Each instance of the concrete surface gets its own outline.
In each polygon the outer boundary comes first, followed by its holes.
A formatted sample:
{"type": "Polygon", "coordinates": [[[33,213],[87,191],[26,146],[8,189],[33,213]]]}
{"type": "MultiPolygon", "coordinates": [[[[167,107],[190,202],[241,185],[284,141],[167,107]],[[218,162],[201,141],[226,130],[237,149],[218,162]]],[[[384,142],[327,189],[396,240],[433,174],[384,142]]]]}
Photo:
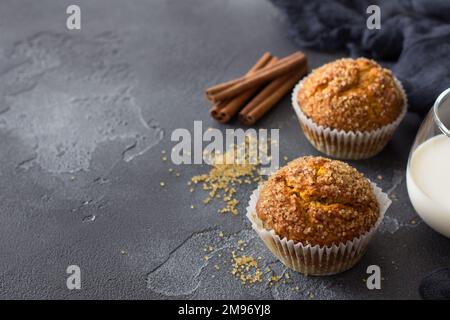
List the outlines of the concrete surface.
{"type": "MultiPolygon", "coordinates": [[[[252,286],[243,286],[231,275],[229,265],[215,271],[214,265],[228,259],[238,240],[249,243],[244,253],[262,257],[261,263],[281,274],[286,271],[255,236],[243,214],[252,187],[240,189],[240,216],[219,215],[217,204],[203,205],[204,192],[190,193],[186,184],[191,176],[209,171],[206,165],[175,166],[161,160],[162,151],[171,151],[170,133],[177,128],[193,129],[193,120],[203,120],[203,127],[234,128],[239,124],[219,125],[210,119],[203,93],[204,87],[240,74],[266,50],[282,56],[296,50],[286,35],[287,27],[283,16],[268,2],[257,0],[51,1],[3,0],[0,7],[0,298],[144,299],[175,298],[361,299],[418,298],[417,284],[425,274],[437,267],[450,265],[450,242],[421,223],[408,200],[404,176],[408,152],[420,119],[408,114],[388,147],[372,160],[351,162],[391,195],[394,200],[385,220],[362,261],[352,270],[333,277],[307,278],[289,271],[293,283],[269,286],[266,281],[252,286]],[[82,28],[79,32],[65,29],[66,7],[76,2],[82,8],[82,28]],[[381,290],[368,290],[363,279],[367,278],[366,267],[372,264],[380,265],[383,278],[381,290]],[[81,267],[83,289],[70,291],[66,286],[66,267],[73,264],[81,267]],[[215,247],[209,261],[202,260],[208,245],[215,247]],[[180,173],[179,177],[167,171],[170,166],[180,173]],[[224,238],[216,236],[222,230],[224,238]]],[[[300,155],[319,154],[306,142],[286,97],[274,112],[270,112],[257,126],[264,128],[280,128],[281,155],[291,159],[300,155]]],[[[315,67],[338,57],[307,51],[311,67],[315,67]]]]}

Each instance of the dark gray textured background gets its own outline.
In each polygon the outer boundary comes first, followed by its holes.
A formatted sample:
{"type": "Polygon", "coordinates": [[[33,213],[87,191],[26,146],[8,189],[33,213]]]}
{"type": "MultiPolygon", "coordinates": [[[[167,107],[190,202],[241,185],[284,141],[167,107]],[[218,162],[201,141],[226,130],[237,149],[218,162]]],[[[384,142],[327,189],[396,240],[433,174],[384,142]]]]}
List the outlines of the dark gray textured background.
{"type": "MultiPolygon", "coordinates": [[[[1,0],[0,8],[0,298],[193,298],[308,299],[312,293],[315,299],[360,299],[419,298],[417,288],[421,277],[436,267],[450,265],[450,242],[419,221],[407,197],[404,175],[408,152],[419,123],[418,117],[409,114],[399,128],[394,138],[381,154],[368,161],[351,162],[391,195],[394,200],[385,220],[362,261],[353,269],[338,276],[321,278],[307,278],[290,271],[293,283],[268,286],[266,282],[247,287],[231,276],[229,265],[215,271],[213,265],[229,258],[239,238],[248,242],[247,253],[263,257],[263,262],[280,274],[285,270],[254,235],[243,213],[251,188],[242,188],[240,216],[218,215],[218,204],[202,205],[203,191],[189,193],[186,183],[192,175],[208,172],[207,165],[176,167],[160,160],[162,150],[170,151],[174,143],[170,141],[170,133],[177,128],[193,129],[193,120],[202,120],[204,127],[233,128],[239,124],[218,125],[209,118],[203,93],[204,87],[240,74],[266,50],[282,56],[297,50],[286,36],[287,27],[283,17],[269,3],[259,0],[241,0],[63,1],[1,0]],[[68,31],[65,27],[65,8],[72,3],[82,4],[82,31],[68,31]],[[366,268],[371,264],[380,265],[383,277],[382,290],[369,291],[365,286],[366,268]],[[66,287],[66,267],[72,264],[80,265],[82,272],[82,290],[69,291],[66,287]],[[202,260],[207,245],[215,247],[208,262],[202,260]],[[167,171],[170,166],[180,173],[179,178],[167,171]],[[217,235],[220,230],[226,235],[222,240],[217,235]],[[166,182],[165,188],[160,188],[159,181],[166,182]]],[[[300,155],[319,154],[306,142],[286,97],[275,111],[266,116],[258,125],[265,128],[280,128],[281,155],[291,159],[300,155]]],[[[311,68],[338,57],[307,51],[311,68]]]]}

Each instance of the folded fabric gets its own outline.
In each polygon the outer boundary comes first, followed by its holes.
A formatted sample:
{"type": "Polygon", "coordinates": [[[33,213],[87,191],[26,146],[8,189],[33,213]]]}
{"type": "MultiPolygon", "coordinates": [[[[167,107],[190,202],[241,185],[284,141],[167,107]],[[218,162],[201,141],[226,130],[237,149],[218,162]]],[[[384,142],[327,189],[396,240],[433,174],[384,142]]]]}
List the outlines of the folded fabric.
{"type": "Polygon", "coordinates": [[[301,47],[329,51],[338,51],[347,50],[351,57],[364,56],[375,59],[383,65],[392,69],[395,74],[402,82],[408,95],[410,110],[424,116],[432,106],[439,93],[450,86],[450,1],[442,0],[403,0],[397,1],[379,0],[269,0],[286,13],[290,24],[290,34],[296,43],[301,47]],[[381,10],[381,29],[368,30],[366,21],[369,16],[366,12],[368,5],[377,4],[381,10]]]}

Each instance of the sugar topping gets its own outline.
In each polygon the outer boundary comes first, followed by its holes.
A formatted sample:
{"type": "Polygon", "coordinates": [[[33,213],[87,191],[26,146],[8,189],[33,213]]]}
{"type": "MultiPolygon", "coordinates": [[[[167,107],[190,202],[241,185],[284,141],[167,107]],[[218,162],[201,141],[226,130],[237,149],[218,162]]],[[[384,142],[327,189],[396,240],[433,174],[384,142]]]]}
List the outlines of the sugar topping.
{"type": "Polygon", "coordinates": [[[324,65],[314,70],[304,81],[297,98],[302,111],[316,123],[320,125],[346,131],[371,131],[391,123],[395,121],[401,113],[404,102],[401,92],[394,80],[391,71],[383,68],[374,61],[365,58],[353,59],[344,58],[324,65]]]}
{"type": "Polygon", "coordinates": [[[379,215],[379,206],[368,180],[359,172],[344,162],[332,160],[320,157],[302,157],[291,162],[271,176],[261,189],[257,205],[257,215],[263,222],[265,228],[272,229],[282,237],[307,244],[327,246],[353,239],[370,230],[377,220],[379,215]]]}

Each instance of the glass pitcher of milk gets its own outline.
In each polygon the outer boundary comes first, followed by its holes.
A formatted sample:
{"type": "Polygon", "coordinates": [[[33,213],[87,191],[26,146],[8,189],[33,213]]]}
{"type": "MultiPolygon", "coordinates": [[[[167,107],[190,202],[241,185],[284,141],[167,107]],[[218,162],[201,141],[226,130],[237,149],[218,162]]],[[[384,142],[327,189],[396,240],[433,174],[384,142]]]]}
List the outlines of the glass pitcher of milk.
{"type": "Polygon", "coordinates": [[[422,219],[432,228],[443,235],[450,238],[450,88],[439,95],[434,105],[421,125],[411,150],[408,161],[407,170],[407,188],[410,199],[415,209],[422,219]]]}

